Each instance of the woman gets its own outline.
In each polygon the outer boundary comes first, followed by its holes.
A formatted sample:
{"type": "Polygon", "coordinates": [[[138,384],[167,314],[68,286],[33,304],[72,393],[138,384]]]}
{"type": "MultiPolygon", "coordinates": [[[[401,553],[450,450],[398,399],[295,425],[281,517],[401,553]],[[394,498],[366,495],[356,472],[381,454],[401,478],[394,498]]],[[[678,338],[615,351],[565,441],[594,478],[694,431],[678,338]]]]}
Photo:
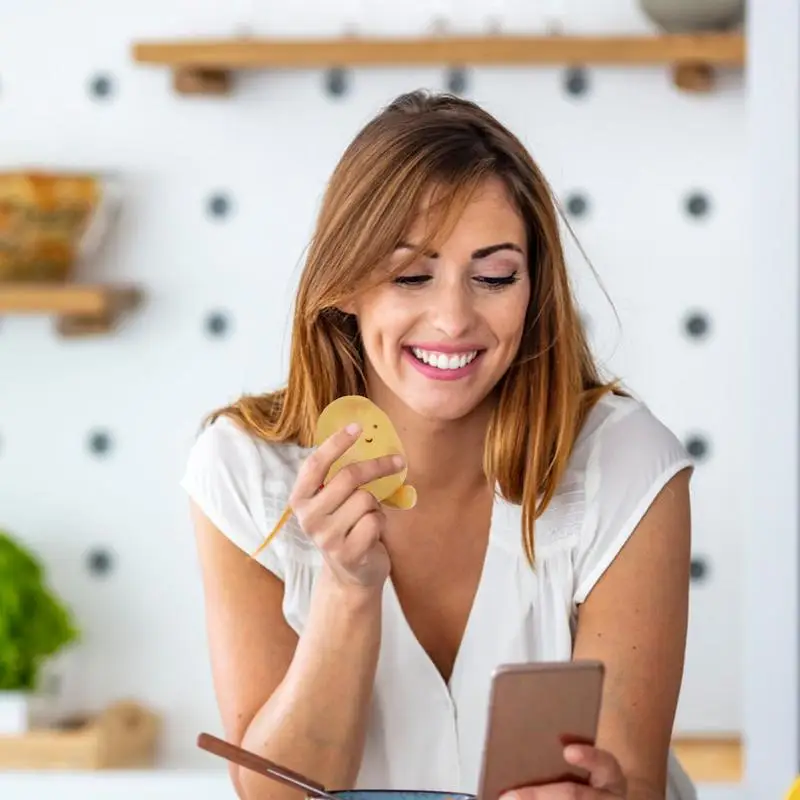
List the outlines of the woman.
{"type": "MultiPolygon", "coordinates": [[[[297,295],[288,385],[279,392],[247,397],[213,414],[192,450],[183,484],[190,495],[203,576],[214,683],[227,738],[332,787],[413,788],[476,792],[491,671],[502,662],[599,658],[607,667],[598,747],[571,748],[564,756],[590,770],[591,786],[553,785],[520,791],[521,800],[694,798],[692,787],[668,751],[681,679],[687,620],[690,545],[689,458],[677,439],[643,405],[597,374],[570,289],[553,199],[541,173],[518,140],[486,112],[462,99],[413,93],[398,98],[362,130],[341,158],[327,190],[297,295]],[[403,440],[410,483],[419,497],[411,511],[380,505],[359,485],[400,468],[390,456],[354,466],[320,488],[329,467],[360,433],[343,429],[315,450],[310,447],[317,417],[329,401],[346,394],[366,394],[388,414],[403,440]],[[271,544],[252,557],[288,504],[294,515],[271,544]]],[[[247,800],[289,798],[293,791],[235,766],[231,777],[247,800]]]]}

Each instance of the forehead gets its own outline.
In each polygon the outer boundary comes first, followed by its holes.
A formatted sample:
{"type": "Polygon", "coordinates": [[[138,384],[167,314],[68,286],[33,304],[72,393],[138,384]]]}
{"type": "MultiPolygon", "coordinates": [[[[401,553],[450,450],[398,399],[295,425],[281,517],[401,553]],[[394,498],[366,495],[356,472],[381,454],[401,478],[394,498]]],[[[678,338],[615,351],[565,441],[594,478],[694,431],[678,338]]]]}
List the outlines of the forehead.
{"type": "Polygon", "coordinates": [[[500,178],[491,177],[472,187],[454,190],[448,187],[433,187],[424,194],[417,213],[411,221],[407,235],[415,245],[425,241],[429,246],[438,247],[454,239],[494,239],[498,237],[518,243],[522,247],[525,243],[525,226],[523,218],[506,185],[500,178]]]}

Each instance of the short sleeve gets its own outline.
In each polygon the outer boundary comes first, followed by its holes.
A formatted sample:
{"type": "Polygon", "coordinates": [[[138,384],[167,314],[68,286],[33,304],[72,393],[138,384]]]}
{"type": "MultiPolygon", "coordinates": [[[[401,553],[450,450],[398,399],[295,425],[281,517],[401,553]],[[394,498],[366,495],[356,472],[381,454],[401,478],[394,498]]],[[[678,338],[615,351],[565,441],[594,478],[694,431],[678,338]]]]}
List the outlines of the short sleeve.
{"type": "MultiPolygon", "coordinates": [[[[237,546],[248,554],[253,554],[266,535],[264,503],[265,481],[265,464],[256,442],[227,417],[220,417],[200,433],[190,450],[184,474],[180,484],[192,499],[218,529],[237,546]]],[[[281,562],[273,547],[268,547],[259,554],[258,560],[283,580],[284,572],[281,562]]]]}
{"type": "Polygon", "coordinates": [[[627,399],[601,423],[594,435],[586,466],[585,479],[586,514],[575,558],[575,604],[582,603],[625,544],[656,497],[670,479],[685,468],[693,469],[692,459],[680,441],[669,428],[656,418],[646,405],[627,399]]]}

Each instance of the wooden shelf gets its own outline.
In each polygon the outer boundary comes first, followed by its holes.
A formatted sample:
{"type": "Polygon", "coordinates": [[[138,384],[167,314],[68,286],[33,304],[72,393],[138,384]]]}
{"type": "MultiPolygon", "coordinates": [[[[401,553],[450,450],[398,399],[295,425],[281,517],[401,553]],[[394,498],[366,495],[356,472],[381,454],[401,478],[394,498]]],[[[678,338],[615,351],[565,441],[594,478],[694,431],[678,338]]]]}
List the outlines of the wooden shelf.
{"type": "Polygon", "coordinates": [[[122,315],[138,306],[142,299],[142,292],[136,287],[74,284],[22,283],[0,283],[0,315],[39,314],[51,314],[57,318],[56,329],[63,336],[69,337],[108,333],[116,326],[122,315]]]}
{"type": "Polygon", "coordinates": [[[672,65],[676,86],[689,91],[707,91],[712,89],[715,67],[741,67],[745,59],[745,38],[739,33],[639,36],[521,36],[499,35],[473,36],[434,36],[418,38],[381,38],[352,36],[326,39],[246,38],[140,42],[133,45],[133,57],[138,63],[165,66],[173,69],[175,91],[185,94],[227,94],[231,87],[231,73],[240,70],[295,68],[434,66],[610,65],[625,66],[672,65]]]}
{"type": "Polygon", "coordinates": [[[741,782],[743,778],[743,756],[741,739],[732,737],[677,737],[672,744],[674,753],[694,782],[702,783],[726,783],[733,784],[741,782]]]}

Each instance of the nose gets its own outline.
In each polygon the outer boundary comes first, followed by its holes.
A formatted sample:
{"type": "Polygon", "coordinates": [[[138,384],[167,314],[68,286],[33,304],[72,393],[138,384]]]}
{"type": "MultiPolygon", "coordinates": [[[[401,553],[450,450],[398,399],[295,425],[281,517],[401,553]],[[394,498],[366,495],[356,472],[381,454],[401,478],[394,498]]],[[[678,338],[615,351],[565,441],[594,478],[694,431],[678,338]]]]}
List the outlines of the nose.
{"type": "Polygon", "coordinates": [[[435,327],[449,338],[458,339],[468,333],[474,325],[476,313],[473,299],[461,280],[443,286],[430,297],[431,305],[429,311],[432,320],[435,327]]]}

